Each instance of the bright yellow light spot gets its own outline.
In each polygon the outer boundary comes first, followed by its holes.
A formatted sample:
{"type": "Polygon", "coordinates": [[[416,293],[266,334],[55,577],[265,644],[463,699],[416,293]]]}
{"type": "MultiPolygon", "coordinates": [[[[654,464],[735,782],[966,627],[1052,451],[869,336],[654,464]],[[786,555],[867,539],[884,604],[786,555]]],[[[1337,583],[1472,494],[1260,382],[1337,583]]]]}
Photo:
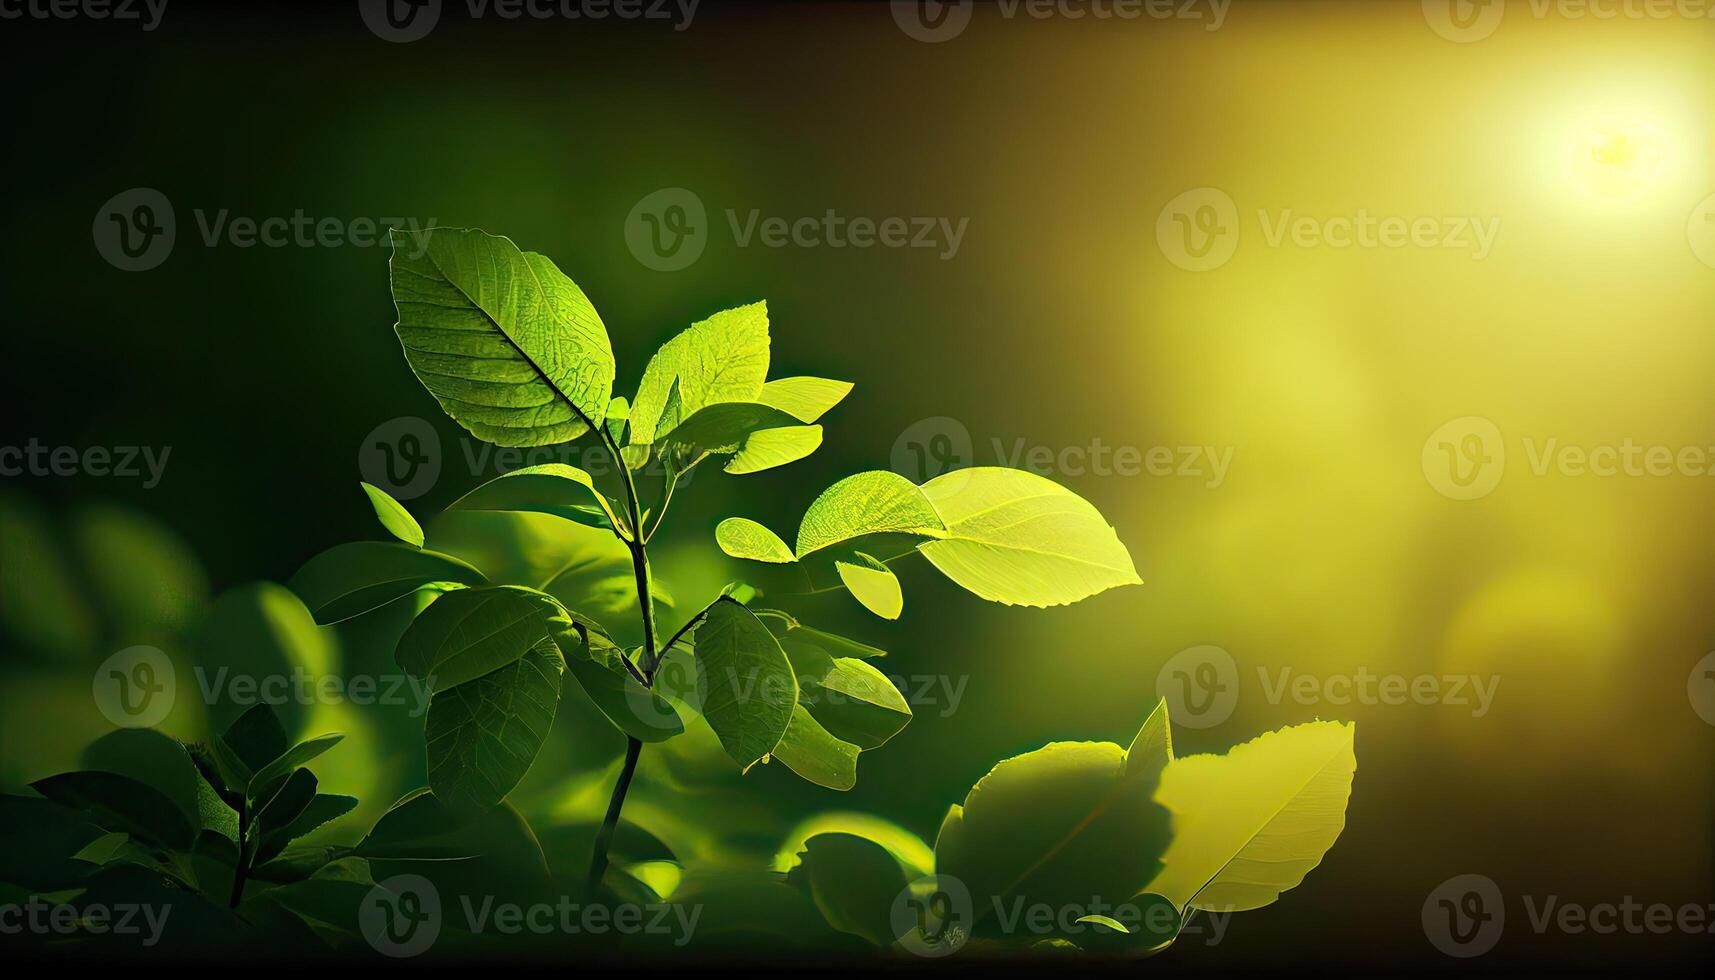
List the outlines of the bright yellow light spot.
{"type": "Polygon", "coordinates": [[[1585,133],[1575,152],[1575,168],[1586,188],[1603,197],[1623,197],[1632,195],[1652,185],[1663,172],[1665,163],[1664,141],[1657,127],[1651,123],[1610,124],[1595,127],[1585,133]]]}

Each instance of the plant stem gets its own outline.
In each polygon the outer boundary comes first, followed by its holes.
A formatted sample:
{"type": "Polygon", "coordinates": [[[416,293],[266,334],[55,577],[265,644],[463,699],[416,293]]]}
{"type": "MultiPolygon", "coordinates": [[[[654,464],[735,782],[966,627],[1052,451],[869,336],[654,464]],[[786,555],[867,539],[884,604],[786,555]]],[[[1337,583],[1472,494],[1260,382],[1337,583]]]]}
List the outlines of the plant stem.
{"type": "Polygon", "coordinates": [[[643,743],[635,737],[628,737],[625,758],[611,797],[605,817],[595,839],[587,881],[589,894],[585,897],[587,901],[593,900],[607,869],[609,849],[614,836],[627,791],[634,775],[643,743]]]}
{"type": "MultiPolygon", "coordinates": [[[[600,433],[622,475],[628,524],[631,532],[626,542],[631,554],[643,632],[643,664],[653,664],[655,660],[656,638],[644,528],[634,479],[611,435],[602,426],[600,433]]],[[[611,796],[607,811],[594,843],[587,884],[592,897],[599,888],[608,865],[608,853],[628,790],[636,769],[642,746],[641,740],[628,736],[625,760],[611,796]]],[[[666,500],[662,502],[662,513],[657,514],[654,526],[658,527],[665,511],[666,500]]],[[[652,674],[645,672],[645,684],[652,682],[652,674]]]]}
{"type": "Polygon", "coordinates": [[[248,842],[250,826],[250,815],[248,801],[241,801],[238,814],[239,818],[238,833],[239,853],[229,900],[229,907],[235,909],[239,906],[246,881],[249,864],[252,858],[248,842]]]}

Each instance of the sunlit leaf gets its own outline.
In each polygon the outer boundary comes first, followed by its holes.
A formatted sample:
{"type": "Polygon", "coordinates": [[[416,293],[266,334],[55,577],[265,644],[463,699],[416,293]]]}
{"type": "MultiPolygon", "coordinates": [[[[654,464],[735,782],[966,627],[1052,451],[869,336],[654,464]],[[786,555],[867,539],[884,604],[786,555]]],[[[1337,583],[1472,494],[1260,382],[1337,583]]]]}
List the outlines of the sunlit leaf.
{"type": "Polygon", "coordinates": [[[851,789],[857,782],[856,768],[860,747],[833,737],[802,705],[794,705],[789,723],[772,751],[772,757],[809,782],[831,789],[843,791],[851,789]]]}
{"type": "Polygon", "coordinates": [[[784,411],[805,423],[812,423],[845,398],[853,388],[852,383],[813,377],[801,376],[771,380],[764,384],[756,400],[784,411]]]}
{"type": "Polygon", "coordinates": [[[903,477],[887,471],[870,471],[845,478],[824,491],[808,508],[801,522],[795,550],[800,559],[813,552],[869,534],[896,533],[938,537],[944,533],[944,525],[934,506],[922,490],[903,477]]]}
{"type": "Polygon", "coordinates": [[[406,508],[385,491],[366,482],[361,482],[361,486],[371,503],[379,521],[388,532],[401,541],[420,548],[424,543],[424,533],[422,527],[406,508]]]}
{"type": "Polygon", "coordinates": [[[688,418],[704,406],[720,402],[753,401],[765,382],[770,358],[767,307],[763,301],[714,314],[696,323],[664,344],[647,364],[630,411],[630,444],[647,446],[672,429],[673,416],[688,418]],[[670,396],[677,386],[676,407],[670,407],[670,396]]]}
{"type": "Polygon", "coordinates": [[[931,480],[920,489],[945,523],[946,533],[918,549],[944,574],[981,598],[1006,604],[1043,607],[1071,603],[1120,585],[1141,584],[1129,554],[1099,511],[1076,495],[1050,480],[1024,471],[994,467],[955,470],[931,480]]]}
{"type": "Polygon", "coordinates": [[[794,867],[808,840],[819,834],[838,833],[858,836],[876,843],[893,856],[913,879],[930,874],[934,869],[935,853],[922,838],[894,822],[872,814],[852,811],[827,811],[807,818],[788,831],[775,855],[774,870],[785,872],[794,867]]]}
{"type": "Polygon", "coordinates": [[[722,468],[729,474],[739,475],[765,471],[797,461],[811,455],[823,442],[823,428],[818,425],[776,427],[755,431],[748,436],[738,451],[722,468]]]}
{"type": "Polygon", "coordinates": [[[391,287],[400,318],[396,328],[410,367],[447,413],[479,439],[503,446],[542,446],[570,441],[602,421],[610,398],[615,367],[607,331],[584,293],[543,255],[521,252],[510,240],[470,229],[437,228],[421,232],[392,230],[391,287]]]}
{"type": "MultiPolygon", "coordinates": [[[[903,695],[887,676],[863,660],[848,657],[830,659],[825,669],[798,673],[801,691],[800,701],[818,722],[837,738],[852,743],[865,750],[876,748],[888,741],[909,723],[913,715],[903,695]]],[[[795,672],[801,660],[792,656],[795,672]]]]}
{"type": "Polygon", "coordinates": [[[745,518],[731,517],[722,521],[716,528],[716,541],[723,552],[732,557],[770,563],[790,563],[796,560],[792,551],[774,532],[757,522],[745,518]]]}
{"type": "Polygon", "coordinates": [[[1174,813],[1175,836],[1163,859],[1165,867],[1148,888],[1179,906],[1218,911],[1243,911],[1270,905],[1284,891],[1297,886],[1320,861],[1341,833],[1356,768],[1353,724],[1321,721],[1281,729],[1236,746],[1224,755],[1193,755],[1172,760],[1161,774],[1157,799],[1174,813]]]}
{"type": "Polygon", "coordinates": [[[571,673],[591,700],[616,728],[630,736],[646,742],[659,742],[684,732],[684,724],[673,705],[657,690],[645,688],[626,665],[626,654],[603,634],[594,630],[586,630],[587,638],[580,649],[582,655],[568,654],[567,661],[571,673]]]}
{"type": "Polygon", "coordinates": [[[869,611],[885,619],[898,619],[903,607],[903,595],[899,581],[890,568],[870,555],[856,551],[853,562],[836,562],[836,569],[841,580],[853,596],[869,611]]]}
{"type": "Polygon", "coordinates": [[[547,463],[511,471],[474,489],[448,506],[449,511],[489,511],[542,513],[592,527],[609,528],[615,526],[610,504],[596,489],[590,475],[580,468],[560,463],[547,463]]]}

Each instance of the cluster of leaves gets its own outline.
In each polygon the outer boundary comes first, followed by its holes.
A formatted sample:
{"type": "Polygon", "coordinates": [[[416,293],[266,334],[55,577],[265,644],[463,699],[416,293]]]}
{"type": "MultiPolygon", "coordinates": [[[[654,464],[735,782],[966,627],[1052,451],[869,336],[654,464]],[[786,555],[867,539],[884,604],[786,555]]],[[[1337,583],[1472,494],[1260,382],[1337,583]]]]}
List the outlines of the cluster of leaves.
{"type": "MultiPolygon", "coordinates": [[[[331,733],[293,744],[272,707],[259,703],[206,743],[183,743],[148,729],[119,729],[93,742],[83,753],[84,768],[32,782],[39,797],[0,796],[8,828],[4,887],[9,901],[41,900],[89,905],[153,901],[179,916],[172,937],[199,954],[268,937],[289,941],[310,936],[321,924],[282,900],[336,857],[337,848],[294,842],[351,811],[359,802],[351,796],[318,793],[318,780],[306,765],[343,738],[331,733]]],[[[96,928],[79,938],[89,942],[103,934],[96,928]]]]}
{"type": "MultiPolygon", "coordinates": [[[[405,359],[448,415],[477,437],[502,446],[543,446],[591,435],[611,452],[619,482],[613,497],[584,469],[557,463],[526,467],[488,482],[448,506],[447,513],[538,513],[609,532],[630,554],[643,643],[627,650],[596,608],[580,608],[533,581],[509,580],[432,547],[416,518],[379,488],[365,486],[381,523],[398,541],[345,543],[311,560],[290,583],[322,624],[348,620],[414,594],[433,598],[397,642],[396,663],[434,689],[425,730],[429,784],[441,800],[472,811],[497,804],[520,782],[547,738],[568,671],[618,731],[640,742],[659,742],[682,733],[689,714],[706,721],[740,770],[774,758],[813,783],[840,790],[854,786],[858,754],[888,741],[911,717],[905,699],[866,660],[875,650],[801,623],[785,611],[754,606],[757,590],[736,583],[694,614],[678,633],[658,645],[652,607],[660,596],[645,550],[679,485],[694,468],[719,458],[730,475],[761,472],[803,458],[821,445],[821,417],[853,389],[850,383],[814,377],[768,378],[770,343],[767,307],[760,302],[717,313],[674,336],[649,360],[632,399],[612,395],[616,369],[606,329],[584,293],[546,258],[479,230],[439,229],[418,234],[395,231],[392,283],[405,359]],[[636,487],[644,474],[659,475],[662,489],[653,508],[644,507],[636,487]],[[668,657],[685,657],[684,670],[662,670],[668,657]]],[[[1095,508],[1054,482],[1021,471],[981,468],[949,473],[920,487],[888,471],[860,473],[829,487],[805,512],[794,550],[753,520],[730,518],[717,528],[717,542],[728,555],[770,563],[800,562],[814,584],[842,586],[878,616],[898,617],[904,596],[888,563],[917,551],[956,583],[993,602],[1041,606],[1068,603],[1138,579],[1130,555],[1095,508]]]]}
{"type": "Polygon", "coordinates": [[[1351,723],[1317,722],[1282,729],[1235,747],[1228,754],[1174,757],[1165,701],[1161,702],[1126,748],[1110,742],[1057,742],[997,764],[945,817],[934,845],[932,869],[896,832],[836,824],[809,838],[787,879],[807,890],[830,926],[880,946],[904,944],[916,951],[1002,952],[1019,948],[1073,948],[1120,955],[1150,955],[1171,945],[1192,912],[1244,912],[1270,905],[1317,865],[1341,833],[1356,766],[1351,723]],[[1092,909],[1100,902],[1137,910],[1127,923],[1096,911],[1078,917],[1069,930],[1057,915],[1052,933],[1023,933],[1008,908],[1092,909]],[[919,920],[902,934],[895,904],[908,891],[929,908],[928,896],[947,887],[969,898],[968,907],[919,920]]]}

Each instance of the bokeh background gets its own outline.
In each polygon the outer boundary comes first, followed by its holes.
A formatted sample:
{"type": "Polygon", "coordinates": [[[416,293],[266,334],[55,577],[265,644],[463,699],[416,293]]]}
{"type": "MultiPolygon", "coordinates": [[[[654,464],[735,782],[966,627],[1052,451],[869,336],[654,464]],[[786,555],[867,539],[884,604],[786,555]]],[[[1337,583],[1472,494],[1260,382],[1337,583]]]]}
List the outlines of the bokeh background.
{"type": "MultiPolygon", "coordinates": [[[[441,438],[441,477],[409,506],[424,518],[487,477],[399,355],[382,248],[207,245],[198,217],[410,218],[490,230],[550,256],[587,291],[609,327],[628,395],[654,347],[697,318],[760,297],[770,302],[776,370],[855,380],[818,453],[791,468],[742,479],[703,472],[676,503],[656,564],[679,601],[668,628],[743,570],[713,549],[714,523],[740,513],[788,533],[816,492],[850,471],[906,465],[916,443],[981,464],[1045,446],[1051,475],[1100,507],[1133,553],[1145,584],[1049,612],[985,605],[920,564],[904,566],[905,615],[886,625],[840,594],[793,601],[803,617],[890,650],[889,671],[956,687],[861,765],[859,786],[844,796],[807,785],[780,768],[686,775],[646,751],[639,806],[720,815],[772,843],[796,820],[830,808],[876,813],[931,839],[941,816],[996,760],[1056,739],[1127,740],[1173,678],[1164,668],[1182,650],[1211,644],[1230,654],[1237,696],[1229,715],[1175,731],[1179,752],[1212,751],[1315,716],[1356,720],[1359,767],[1345,834],[1318,869],[1273,907],[1239,916],[1220,945],[1180,944],[1165,962],[1191,969],[1296,963],[1441,961],[1420,920],[1425,897],[1450,876],[1483,873],[1507,894],[1509,925],[1489,964],[1531,955],[1566,963],[1688,963],[1708,955],[1708,936],[1534,933],[1520,901],[1711,903],[1715,688],[1692,670],[1715,646],[1710,469],[1602,477],[1531,464],[1544,445],[1715,447],[1715,224],[1710,223],[1715,18],[1581,17],[1520,3],[1457,27],[1420,2],[1243,2],[1181,18],[1036,17],[979,4],[955,36],[926,43],[884,4],[699,5],[692,22],[477,18],[452,3],[427,37],[394,44],[369,31],[353,5],[173,4],[156,28],[27,18],[0,24],[8,101],[5,445],[172,447],[162,480],[8,475],[0,485],[0,782],[6,790],[75,765],[80,746],[111,727],[89,697],[93,665],[138,642],[187,658],[215,597],[280,580],[328,545],[381,535],[357,486],[366,439],[396,418],[425,418],[441,438]],[[824,217],[941,218],[965,228],[957,248],[770,247],[733,231],[750,217],[824,217]],[[1462,676],[1497,685],[1493,705],[1344,703],[1268,695],[1280,669],[1298,676],[1462,676]],[[1338,247],[1270,233],[1286,217],[1469,218],[1497,230],[1491,246],[1338,247]],[[177,215],[171,255],[147,272],[116,269],[96,247],[104,202],[138,186],[160,191],[177,215]],[[685,189],[707,210],[694,263],[664,272],[627,242],[635,206],[663,188],[685,189]],[[1432,432],[1475,416],[1506,452],[1485,495],[1446,494],[1432,432]],[[1230,452],[1223,476],[1126,472],[1084,459],[1093,446],[1230,452]],[[1198,272],[1175,210],[1231,254],[1198,272]]],[[[299,723],[353,733],[324,764],[323,786],[364,797],[352,834],[422,778],[420,729],[398,710],[322,705],[299,723]]],[[[602,799],[622,742],[569,694],[557,736],[518,798],[544,820],[602,799]]],[[[345,671],[387,670],[391,648],[362,631],[326,631],[324,655],[345,671]]],[[[193,693],[163,729],[192,738],[207,725],[193,693]]]]}

